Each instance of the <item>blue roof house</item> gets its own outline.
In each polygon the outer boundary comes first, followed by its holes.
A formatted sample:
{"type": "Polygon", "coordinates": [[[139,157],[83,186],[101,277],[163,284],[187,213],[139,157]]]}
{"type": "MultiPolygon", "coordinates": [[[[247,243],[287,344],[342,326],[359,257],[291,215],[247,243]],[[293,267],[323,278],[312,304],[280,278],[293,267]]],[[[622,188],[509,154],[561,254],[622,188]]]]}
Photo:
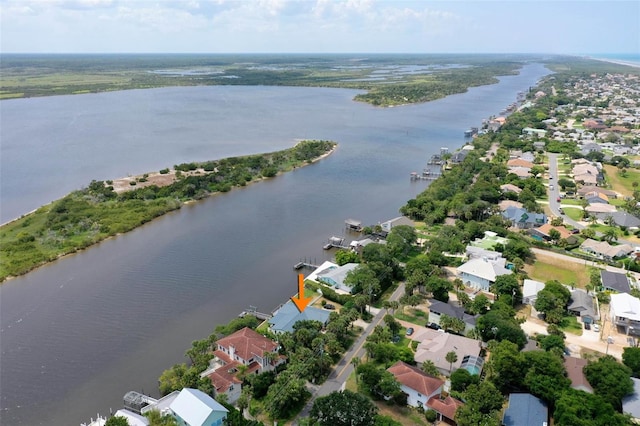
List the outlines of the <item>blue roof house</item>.
{"type": "Polygon", "coordinates": [[[296,322],[306,320],[311,320],[320,321],[324,326],[328,322],[330,313],[329,311],[310,306],[306,307],[303,312],[300,312],[293,302],[289,300],[281,307],[275,311],[273,316],[269,321],[271,331],[275,333],[292,332],[294,331],[293,327],[296,322]]]}
{"type": "Polygon", "coordinates": [[[509,400],[508,407],[505,412],[502,421],[503,426],[542,426],[548,424],[548,409],[545,403],[533,395],[527,393],[509,394],[509,400]]]}
{"type": "Polygon", "coordinates": [[[344,283],[344,280],[349,272],[355,269],[359,264],[357,263],[348,263],[344,265],[336,267],[332,267],[326,270],[322,271],[317,274],[317,280],[323,283],[331,286],[335,288],[347,292],[351,294],[352,288],[344,283]]]}
{"type": "Polygon", "coordinates": [[[209,396],[198,389],[184,388],[170,405],[170,408],[174,415],[177,421],[179,426],[218,426],[223,424],[228,412],[226,408],[209,396]]]}
{"type": "Polygon", "coordinates": [[[519,208],[511,206],[502,212],[503,217],[511,222],[513,226],[522,229],[528,229],[540,226],[546,223],[547,219],[546,215],[542,213],[532,213],[523,208],[519,208]]]}

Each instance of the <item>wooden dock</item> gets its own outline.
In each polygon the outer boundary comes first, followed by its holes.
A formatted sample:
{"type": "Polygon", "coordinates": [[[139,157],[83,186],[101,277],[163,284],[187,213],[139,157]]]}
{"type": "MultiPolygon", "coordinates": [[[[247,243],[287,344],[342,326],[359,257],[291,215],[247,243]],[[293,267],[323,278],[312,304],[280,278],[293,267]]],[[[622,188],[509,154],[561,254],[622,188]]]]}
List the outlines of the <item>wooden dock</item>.
{"type": "Polygon", "coordinates": [[[264,321],[268,320],[272,318],[272,316],[273,315],[264,313],[258,312],[256,307],[252,306],[250,306],[248,310],[242,311],[238,316],[241,318],[246,317],[244,316],[250,315],[254,316],[258,319],[264,321]]]}
{"type": "Polygon", "coordinates": [[[293,268],[295,270],[304,269],[302,268],[316,269],[320,266],[315,264],[310,263],[305,261],[301,261],[295,264],[293,268]]]}

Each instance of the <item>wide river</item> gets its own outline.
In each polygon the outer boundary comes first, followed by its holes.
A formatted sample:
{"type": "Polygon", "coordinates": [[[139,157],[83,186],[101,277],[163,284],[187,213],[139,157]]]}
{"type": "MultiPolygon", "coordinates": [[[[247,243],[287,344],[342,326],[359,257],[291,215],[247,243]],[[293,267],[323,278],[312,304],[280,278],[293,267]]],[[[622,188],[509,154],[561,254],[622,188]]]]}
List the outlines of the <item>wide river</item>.
{"type": "Polygon", "coordinates": [[[329,236],[343,234],[344,219],[357,218],[370,225],[398,216],[398,208],[426,187],[426,182],[409,182],[409,172],[421,170],[430,156],[445,146],[452,151],[463,145],[463,131],[500,111],[549,72],[540,64],[529,64],[516,76],[501,77],[499,84],[470,89],[467,93],[420,105],[382,109],[352,101],[354,90],[274,87],[203,87],[167,88],[4,101],[0,102],[1,153],[1,219],[3,223],[97,179],[109,179],[156,170],[179,163],[277,150],[291,146],[300,138],[330,139],[340,143],[336,153],[317,164],[182,208],[134,231],[58,261],[0,285],[0,424],[5,425],[74,425],[122,407],[122,396],[131,389],[157,396],[157,379],[164,369],[184,360],[183,354],[193,340],[208,336],[218,324],[225,323],[251,304],[268,312],[296,292],[296,275],[291,267],[303,257],[319,262],[331,255],[321,249],[329,236]]]}

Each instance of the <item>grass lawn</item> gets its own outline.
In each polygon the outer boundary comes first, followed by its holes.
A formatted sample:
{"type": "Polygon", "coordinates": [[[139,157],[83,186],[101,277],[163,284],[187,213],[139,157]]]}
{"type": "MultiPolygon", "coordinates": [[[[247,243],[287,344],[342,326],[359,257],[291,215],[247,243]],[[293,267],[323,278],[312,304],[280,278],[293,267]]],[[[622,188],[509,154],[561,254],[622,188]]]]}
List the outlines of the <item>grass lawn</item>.
{"type": "Polygon", "coordinates": [[[569,207],[564,207],[563,210],[566,216],[576,221],[581,221],[582,219],[583,213],[582,209],[575,208],[569,207]]]}
{"type": "Polygon", "coordinates": [[[396,405],[389,405],[385,402],[381,401],[374,401],[378,408],[380,415],[387,416],[399,422],[403,425],[410,426],[418,425],[419,426],[426,426],[431,424],[426,421],[425,416],[414,409],[410,407],[400,407],[396,405]]]}
{"type": "Polygon", "coordinates": [[[427,318],[427,314],[423,311],[418,309],[406,307],[404,310],[397,310],[393,316],[397,319],[421,325],[426,324],[427,318]]]}
{"type": "Polygon", "coordinates": [[[558,327],[565,332],[580,336],[583,332],[582,325],[580,324],[575,316],[569,315],[571,316],[564,316],[558,327]]]}
{"type": "Polygon", "coordinates": [[[625,177],[621,176],[617,167],[610,165],[604,165],[607,179],[611,185],[612,189],[626,196],[632,196],[634,189],[632,185],[633,182],[640,182],[640,170],[628,169],[625,177]]]}
{"type": "Polygon", "coordinates": [[[566,205],[581,206],[582,205],[581,200],[573,199],[566,199],[566,198],[561,200],[561,204],[564,206],[566,205]]]}
{"type": "Polygon", "coordinates": [[[546,282],[552,280],[557,280],[564,284],[574,283],[576,287],[584,288],[585,284],[589,282],[589,276],[586,266],[580,263],[568,262],[564,262],[553,257],[541,254],[536,254],[536,260],[532,265],[526,264],[524,269],[532,279],[542,282],[546,282]]]}

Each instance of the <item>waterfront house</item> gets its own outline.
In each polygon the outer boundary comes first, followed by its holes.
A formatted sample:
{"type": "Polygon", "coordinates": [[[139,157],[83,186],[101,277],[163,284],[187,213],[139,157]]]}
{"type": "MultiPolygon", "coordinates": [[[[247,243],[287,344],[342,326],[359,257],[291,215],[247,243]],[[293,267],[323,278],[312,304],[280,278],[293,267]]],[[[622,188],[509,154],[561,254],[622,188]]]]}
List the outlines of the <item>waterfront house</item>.
{"type": "Polygon", "coordinates": [[[330,286],[347,293],[351,293],[352,287],[344,283],[344,281],[348,273],[354,270],[360,264],[356,263],[348,263],[341,266],[331,267],[316,274],[316,279],[317,281],[330,286]]]}
{"type": "Polygon", "coordinates": [[[208,377],[211,381],[217,395],[225,395],[230,403],[236,402],[241,393],[242,380],[236,376],[241,370],[245,370],[243,374],[257,374],[275,369],[275,367],[285,362],[285,358],[278,354],[279,344],[263,336],[250,328],[246,327],[228,336],[221,338],[216,342],[217,348],[214,352],[215,357],[211,361],[209,369],[202,373],[200,377],[208,377]]]}
{"type": "Polygon", "coordinates": [[[149,426],[149,420],[145,417],[141,415],[126,409],[118,409],[114,415],[114,417],[121,417],[125,418],[129,426],[149,426]]]}
{"type": "Polygon", "coordinates": [[[275,333],[290,332],[294,331],[293,327],[296,322],[306,320],[312,320],[321,322],[323,326],[326,325],[329,319],[330,312],[326,310],[317,308],[312,306],[307,306],[302,313],[290,299],[274,312],[272,317],[269,321],[269,330],[275,333]]]}
{"type": "Polygon", "coordinates": [[[600,274],[603,290],[612,291],[620,293],[630,293],[630,289],[631,290],[628,277],[624,274],[610,271],[606,270],[601,270],[600,274]]]}
{"type": "Polygon", "coordinates": [[[627,293],[621,293],[617,294],[612,294],[610,301],[610,317],[612,321],[622,333],[629,335],[640,335],[640,300],[627,293]]]}
{"type": "Polygon", "coordinates": [[[384,222],[380,224],[381,227],[384,232],[389,233],[393,227],[403,225],[409,226],[413,228],[415,224],[412,220],[404,216],[401,216],[384,222]]]}
{"type": "Polygon", "coordinates": [[[179,426],[218,426],[222,425],[227,416],[228,410],[223,406],[208,395],[197,389],[185,388],[179,394],[171,404],[170,407],[177,421],[179,426]]]}
{"type": "Polygon", "coordinates": [[[589,393],[593,393],[593,389],[586,378],[583,371],[584,366],[586,366],[588,362],[586,359],[567,356],[564,359],[564,365],[567,372],[567,376],[571,382],[571,388],[584,391],[589,393]]]}
{"type": "Polygon", "coordinates": [[[142,415],[150,411],[155,410],[159,411],[162,415],[170,415],[175,418],[179,426],[220,426],[224,424],[228,411],[227,409],[208,395],[197,389],[185,388],[180,391],[174,391],[142,409],[142,415]]]}
{"type": "Polygon", "coordinates": [[[525,304],[534,305],[537,298],[538,293],[545,287],[544,283],[529,279],[525,279],[523,285],[523,303],[525,304]]]}
{"type": "Polygon", "coordinates": [[[466,286],[486,291],[488,292],[498,276],[503,275],[512,274],[513,272],[505,267],[506,259],[502,258],[491,260],[484,258],[470,260],[457,268],[458,275],[466,286]]]}
{"type": "Polygon", "coordinates": [[[452,372],[460,368],[464,368],[472,374],[480,374],[484,361],[480,356],[481,345],[479,341],[462,336],[444,332],[441,330],[433,330],[429,328],[424,328],[415,332],[411,337],[412,341],[419,342],[414,355],[414,360],[420,367],[424,361],[431,360],[443,375],[448,375],[452,372]],[[458,357],[457,361],[450,365],[446,358],[446,353],[454,351],[458,357]]]}
{"type": "Polygon", "coordinates": [[[528,393],[513,393],[509,395],[508,406],[503,415],[502,424],[505,426],[543,426],[548,424],[548,408],[544,402],[538,398],[528,393]]]}

